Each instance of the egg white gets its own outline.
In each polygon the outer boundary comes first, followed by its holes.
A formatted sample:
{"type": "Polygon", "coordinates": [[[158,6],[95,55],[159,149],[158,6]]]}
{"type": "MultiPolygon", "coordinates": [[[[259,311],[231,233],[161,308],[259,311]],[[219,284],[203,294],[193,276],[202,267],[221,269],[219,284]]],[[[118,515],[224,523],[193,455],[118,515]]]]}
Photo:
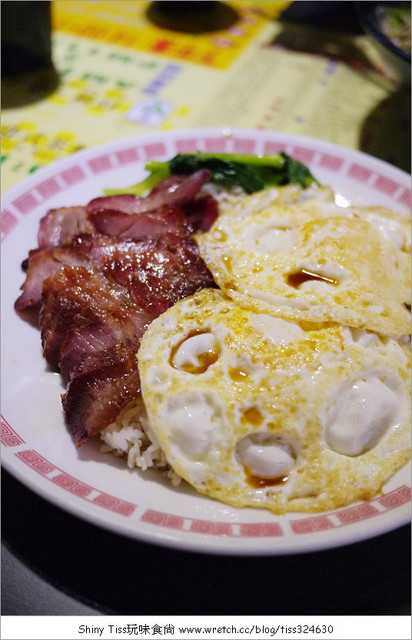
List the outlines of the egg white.
{"type": "Polygon", "coordinates": [[[384,481],[410,458],[410,352],[395,339],[331,322],[317,323],[275,317],[259,308],[230,299],[221,291],[207,289],[175,305],[151,324],[143,337],[138,356],[142,390],[149,426],[174,471],[202,493],[234,506],[265,508],[277,513],[296,511],[312,512],[340,507],[357,499],[368,499],[378,491],[384,481]]]}
{"type": "Polygon", "coordinates": [[[306,191],[287,187],[253,194],[222,214],[208,232],[196,236],[201,255],[222,291],[242,304],[253,304],[256,309],[285,318],[319,322],[331,321],[346,325],[375,331],[396,337],[410,333],[411,276],[410,249],[410,221],[406,216],[381,207],[338,207],[330,189],[314,189],[306,191]]]}

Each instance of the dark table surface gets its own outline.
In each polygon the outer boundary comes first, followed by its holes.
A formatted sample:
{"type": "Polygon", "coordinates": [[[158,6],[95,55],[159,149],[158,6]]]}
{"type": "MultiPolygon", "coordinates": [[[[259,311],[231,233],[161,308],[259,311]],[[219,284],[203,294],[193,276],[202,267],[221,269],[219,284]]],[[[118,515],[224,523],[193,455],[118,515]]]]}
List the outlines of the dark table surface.
{"type": "Polygon", "coordinates": [[[278,557],[250,557],[216,556],[181,552],[137,542],[95,527],[63,511],[34,494],[3,469],[2,474],[2,615],[13,615],[280,615],[410,615],[411,591],[411,533],[409,525],[364,542],[322,552],[278,557]]]}

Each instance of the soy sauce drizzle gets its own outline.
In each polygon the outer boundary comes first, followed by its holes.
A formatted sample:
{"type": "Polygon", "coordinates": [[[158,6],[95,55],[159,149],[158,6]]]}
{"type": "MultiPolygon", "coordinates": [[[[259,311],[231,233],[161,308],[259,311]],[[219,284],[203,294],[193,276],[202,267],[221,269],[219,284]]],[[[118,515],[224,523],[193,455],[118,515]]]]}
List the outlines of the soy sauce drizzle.
{"type": "Polygon", "coordinates": [[[297,289],[306,282],[311,281],[320,281],[325,282],[334,286],[338,285],[338,281],[332,278],[310,271],[303,268],[298,271],[287,275],[287,284],[297,289]]]}
{"type": "MultiPolygon", "coordinates": [[[[183,363],[179,368],[180,370],[194,374],[202,374],[213,364],[218,360],[220,353],[217,343],[213,347],[197,355],[198,362],[197,366],[190,362],[183,363]]],[[[191,330],[171,351],[169,363],[173,368],[178,368],[175,364],[175,357],[177,352],[184,342],[190,338],[195,336],[209,333],[208,331],[200,330],[191,330]]]]}
{"type": "Polygon", "coordinates": [[[247,473],[247,481],[250,486],[254,488],[259,489],[279,485],[286,482],[288,480],[288,476],[282,476],[275,478],[263,478],[247,473]]]}

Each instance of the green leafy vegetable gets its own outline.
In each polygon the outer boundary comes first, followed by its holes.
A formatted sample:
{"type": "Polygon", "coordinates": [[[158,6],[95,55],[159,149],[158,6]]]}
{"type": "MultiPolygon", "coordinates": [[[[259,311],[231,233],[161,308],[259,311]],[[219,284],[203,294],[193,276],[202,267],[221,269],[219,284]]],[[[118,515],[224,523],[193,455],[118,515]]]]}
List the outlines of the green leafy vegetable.
{"type": "Polygon", "coordinates": [[[178,154],[170,160],[165,162],[153,161],[148,162],[145,167],[149,174],[146,179],[124,190],[106,190],[106,195],[113,195],[121,193],[130,193],[141,197],[161,180],[171,175],[191,174],[201,169],[208,169],[211,173],[211,182],[228,185],[236,185],[242,187],[246,193],[250,194],[270,186],[279,186],[294,183],[306,188],[314,183],[319,184],[306,166],[283,152],[277,154],[260,156],[249,154],[217,154],[200,152],[192,154],[178,154]]]}

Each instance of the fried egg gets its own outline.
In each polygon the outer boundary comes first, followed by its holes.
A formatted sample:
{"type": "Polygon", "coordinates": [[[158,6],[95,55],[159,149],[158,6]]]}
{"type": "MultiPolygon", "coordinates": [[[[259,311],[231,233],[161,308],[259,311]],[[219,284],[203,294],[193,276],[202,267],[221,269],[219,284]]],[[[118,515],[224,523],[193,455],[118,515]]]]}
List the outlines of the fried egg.
{"type": "Polygon", "coordinates": [[[410,222],[406,216],[381,207],[339,207],[330,189],[297,190],[289,188],[269,190],[249,196],[219,217],[208,233],[195,236],[201,255],[222,291],[239,303],[253,304],[257,310],[291,320],[295,319],[316,322],[333,322],[395,336],[410,334],[410,222]]]}
{"type": "Polygon", "coordinates": [[[199,492],[235,507],[263,508],[279,514],[298,511],[312,512],[337,508],[356,500],[371,498],[381,487],[383,482],[410,458],[410,352],[397,340],[369,331],[327,322],[318,324],[278,317],[259,308],[232,300],[219,290],[205,289],[175,305],[151,323],[143,337],[138,355],[142,394],[148,417],[147,431],[153,441],[159,444],[173,470],[199,492]]]}

